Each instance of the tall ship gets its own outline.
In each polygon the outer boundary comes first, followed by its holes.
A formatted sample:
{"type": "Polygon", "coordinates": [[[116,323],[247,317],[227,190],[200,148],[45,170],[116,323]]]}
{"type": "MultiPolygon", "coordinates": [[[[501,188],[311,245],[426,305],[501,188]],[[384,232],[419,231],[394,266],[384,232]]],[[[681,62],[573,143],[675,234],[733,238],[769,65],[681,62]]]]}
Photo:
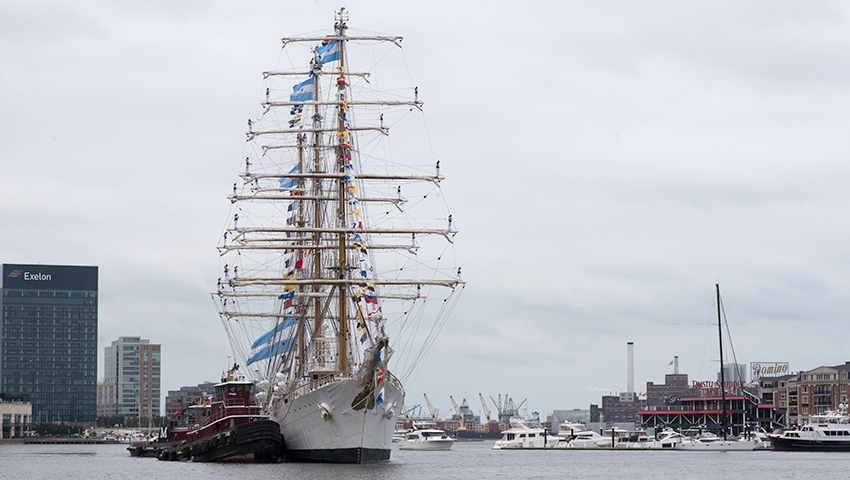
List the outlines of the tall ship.
{"type": "Polygon", "coordinates": [[[248,119],[246,150],[239,161],[239,178],[229,196],[231,208],[219,246],[222,275],[213,296],[238,364],[254,384],[255,398],[269,418],[280,425],[286,461],[363,463],[389,460],[395,421],[404,401],[403,382],[419,372],[438,334],[459,299],[464,285],[452,250],[456,230],[441,187],[444,179],[427,137],[418,86],[410,84],[405,60],[393,65],[391,58],[402,55],[401,37],[349,31],[347,10],[336,11],[333,30],[284,40],[280,59],[291,64],[263,73],[263,89],[256,115],[248,119]]]}

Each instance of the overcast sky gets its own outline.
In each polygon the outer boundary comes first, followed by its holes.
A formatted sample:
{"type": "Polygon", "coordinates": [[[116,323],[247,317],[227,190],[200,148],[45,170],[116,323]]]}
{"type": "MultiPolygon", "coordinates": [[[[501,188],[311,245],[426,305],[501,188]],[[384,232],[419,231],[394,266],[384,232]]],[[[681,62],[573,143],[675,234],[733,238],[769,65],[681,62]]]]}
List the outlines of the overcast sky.
{"type": "Polygon", "coordinates": [[[93,265],[100,268],[99,331],[99,378],[104,347],[121,335],[139,335],[163,346],[162,392],[219,378],[230,348],[209,294],[220,274],[216,246],[229,212],[227,197],[243,163],[245,119],[257,113],[262,96],[262,72],[278,65],[282,37],[331,29],[334,10],[346,6],[352,28],[403,36],[404,58],[424,101],[430,141],[447,177],[442,187],[459,231],[455,253],[469,285],[420,374],[406,385],[408,406],[421,403],[423,391],[443,413],[449,413],[449,394],[478,410],[477,393],[528,398],[529,411],[584,407],[626,387],[626,342],[635,342],[635,379],[638,392],[650,381],[661,384],[675,354],[691,380],[713,380],[717,368],[714,283],[720,283],[738,362],[787,361],[794,372],[848,361],[847,340],[850,336],[850,188],[850,50],[850,7],[843,2],[653,1],[406,2],[154,1],[136,3],[82,0],[4,2],[0,15],[0,262],[93,265]]]}

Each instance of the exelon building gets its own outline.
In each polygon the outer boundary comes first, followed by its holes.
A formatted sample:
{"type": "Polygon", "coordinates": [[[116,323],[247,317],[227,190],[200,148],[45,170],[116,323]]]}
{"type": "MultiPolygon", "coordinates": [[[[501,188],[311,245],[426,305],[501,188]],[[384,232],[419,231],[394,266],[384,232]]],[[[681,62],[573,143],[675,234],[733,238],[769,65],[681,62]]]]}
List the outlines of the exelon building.
{"type": "Polygon", "coordinates": [[[96,420],[97,406],[97,364],[98,266],[85,266],[3,264],[0,290],[0,396],[22,396],[32,404],[32,422],[92,422],[96,420]]]}

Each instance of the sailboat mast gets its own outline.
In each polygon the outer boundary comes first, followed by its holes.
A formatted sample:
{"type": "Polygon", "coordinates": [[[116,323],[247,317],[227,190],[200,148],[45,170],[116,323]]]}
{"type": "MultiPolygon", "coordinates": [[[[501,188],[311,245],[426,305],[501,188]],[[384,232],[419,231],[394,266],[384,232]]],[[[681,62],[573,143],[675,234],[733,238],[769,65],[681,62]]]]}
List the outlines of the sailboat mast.
{"type": "Polygon", "coordinates": [[[719,284],[716,284],[718,321],[719,342],[720,362],[720,371],[721,383],[720,387],[721,391],[721,406],[720,410],[721,420],[721,425],[724,441],[727,437],[726,412],[725,382],[725,378],[723,360],[722,331],[721,320],[721,308],[719,284]]]}
{"type": "MultiPolygon", "coordinates": [[[[344,174],[345,157],[343,157],[343,148],[342,143],[346,141],[350,143],[350,139],[342,134],[345,130],[345,62],[345,40],[337,40],[339,45],[339,76],[337,80],[339,91],[339,99],[341,103],[338,113],[338,127],[339,131],[337,152],[338,164],[338,171],[344,174]]],[[[338,315],[339,323],[339,333],[338,343],[339,363],[338,368],[342,375],[346,374],[348,369],[347,360],[347,328],[348,324],[346,299],[347,287],[343,285],[339,289],[338,315]]],[[[338,238],[339,279],[345,279],[347,274],[346,233],[339,233],[338,238]]],[[[347,221],[345,209],[345,181],[341,179],[338,182],[338,215],[340,226],[344,228],[347,221]]],[[[337,35],[343,38],[346,28],[341,10],[339,19],[337,35]]]]}

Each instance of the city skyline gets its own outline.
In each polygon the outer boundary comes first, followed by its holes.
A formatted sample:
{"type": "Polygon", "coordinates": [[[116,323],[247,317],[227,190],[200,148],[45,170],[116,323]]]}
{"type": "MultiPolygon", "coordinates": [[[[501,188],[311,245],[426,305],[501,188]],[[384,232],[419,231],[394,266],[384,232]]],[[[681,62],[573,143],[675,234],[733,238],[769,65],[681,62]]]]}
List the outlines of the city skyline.
{"type": "MultiPolygon", "coordinates": [[[[850,6],[829,2],[763,4],[759,2],[538,2],[532,7],[507,2],[427,3],[365,1],[347,6],[352,30],[403,35],[400,65],[381,62],[382,57],[351,59],[405,84],[396,96],[420,95],[430,151],[409,159],[419,166],[441,161],[441,188],[454,219],[456,263],[464,269],[465,292],[417,374],[404,384],[410,406],[421,402],[424,391],[444,413],[451,409],[449,399],[504,394],[528,400],[529,412],[585,407],[607,393],[626,389],[626,342],[634,342],[635,387],[663,380],[675,355],[692,380],[714,380],[717,369],[715,283],[719,283],[739,363],[788,362],[793,372],[846,362],[847,312],[850,308],[850,230],[843,220],[850,205],[847,129],[850,94],[846,42],[850,40],[850,6]],[[795,339],[819,336],[819,348],[787,348],[795,339]]],[[[48,1],[6,5],[0,23],[2,130],[0,137],[0,219],[8,233],[0,244],[2,262],[99,265],[98,352],[121,334],[162,340],[162,391],[216,379],[229,365],[230,346],[210,297],[221,274],[217,245],[226,227],[233,181],[244,169],[246,120],[263,114],[263,72],[294,65],[279,39],[310,32],[327,35],[340,5],[326,2],[287,4],[262,0],[252,5],[183,3],[117,4],[100,0],[48,1]]]]}

